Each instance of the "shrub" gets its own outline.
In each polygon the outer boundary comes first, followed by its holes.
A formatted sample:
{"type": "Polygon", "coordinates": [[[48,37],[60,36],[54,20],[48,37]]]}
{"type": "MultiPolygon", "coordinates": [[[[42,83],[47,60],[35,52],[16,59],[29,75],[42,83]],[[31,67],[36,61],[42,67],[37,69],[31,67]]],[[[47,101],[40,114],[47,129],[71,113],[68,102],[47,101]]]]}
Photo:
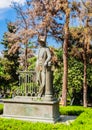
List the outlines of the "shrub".
{"type": "Polygon", "coordinates": [[[91,130],[92,128],[92,109],[90,108],[86,109],[83,113],[82,112],[78,118],[75,118],[77,119],[73,122],[74,123],[70,125],[71,129],[72,130],[91,130]]]}
{"type": "Polygon", "coordinates": [[[60,106],[60,114],[65,115],[77,115],[78,116],[79,115],[87,109],[89,108],[85,108],[82,106],[67,106],[63,107],[65,106],[60,106]]]}

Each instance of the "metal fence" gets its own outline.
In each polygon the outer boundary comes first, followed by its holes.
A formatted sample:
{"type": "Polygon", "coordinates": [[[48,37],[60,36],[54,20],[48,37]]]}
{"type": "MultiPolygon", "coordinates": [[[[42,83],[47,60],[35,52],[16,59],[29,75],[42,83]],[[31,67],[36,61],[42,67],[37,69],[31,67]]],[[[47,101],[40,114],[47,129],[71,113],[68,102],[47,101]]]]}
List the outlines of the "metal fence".
{"type": "Polygon", "coordinates": [[[36,72],[34,71],[21,71],[17,72],[19,73],[19,86],[17,90],[16,95],[25,96],[33,96],[31,97],[36,96],[38,95],[38,93],[39,88],[36,82],[36,72]]]}

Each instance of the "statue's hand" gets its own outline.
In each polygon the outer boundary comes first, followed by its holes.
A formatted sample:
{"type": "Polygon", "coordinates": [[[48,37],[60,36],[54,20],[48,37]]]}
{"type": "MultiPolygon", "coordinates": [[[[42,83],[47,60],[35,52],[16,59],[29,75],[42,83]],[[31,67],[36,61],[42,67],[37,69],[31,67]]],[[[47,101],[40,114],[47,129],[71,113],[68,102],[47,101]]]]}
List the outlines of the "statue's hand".
{"type": "Polygon", "coordinates": [[[37,85],[39,85],[39,79],[36,80],[37,85]]]}
{"type": "Polygon", "coordinates": [[[48,66],[51,66],[51,61],[49,61],[48,64],[48,66]]]}
{"type": "Polygon", "coordinates": [[[45,62],[44,64],[45,68],[47,66],[47,62],[45,62]]]}

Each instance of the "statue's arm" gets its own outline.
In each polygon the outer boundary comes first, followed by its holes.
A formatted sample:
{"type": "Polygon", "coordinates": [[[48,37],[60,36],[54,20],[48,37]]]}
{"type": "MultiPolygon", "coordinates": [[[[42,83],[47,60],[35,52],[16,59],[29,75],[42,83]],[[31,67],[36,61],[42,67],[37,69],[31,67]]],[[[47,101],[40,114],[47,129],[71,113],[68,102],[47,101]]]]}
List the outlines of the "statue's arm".
{"type": "Polygon", "coordinates": [[[47,56],[47,58],[44,65],[46,66],[51,59],[51,53],[49,48],[46,48],[47,56]]]}

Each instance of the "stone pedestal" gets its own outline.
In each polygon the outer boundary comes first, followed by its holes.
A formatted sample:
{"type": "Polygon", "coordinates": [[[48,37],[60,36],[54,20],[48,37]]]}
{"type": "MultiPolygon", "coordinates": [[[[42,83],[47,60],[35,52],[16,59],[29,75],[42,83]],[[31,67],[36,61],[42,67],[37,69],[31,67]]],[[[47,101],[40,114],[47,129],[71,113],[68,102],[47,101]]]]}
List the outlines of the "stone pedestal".
{"type": "Polygon", "coordinates": [[[20,97],[15,97],[14,99],[10,99],[4,100],[4,111],[3,116],[6,117],[12,117],[10,118],[20,119],[33,121],[48,122],[53,123],[57,122],[60,118],[59,109],[59,102],[55,100],[56,101],[43,101],[45,100],[41,101],[39,98],[39,100],[35,99],[33,99],[30,97],[22,97],[18,96],[20,97]]]}
{"type": "Polygon", "coordinates": [[[53,72],[51,70],[51,66],[49,66],[46,70],[46,81],[45,94],[45,100],[49,101],[53,101],[54,100],[53,93],[53,72]]]}

